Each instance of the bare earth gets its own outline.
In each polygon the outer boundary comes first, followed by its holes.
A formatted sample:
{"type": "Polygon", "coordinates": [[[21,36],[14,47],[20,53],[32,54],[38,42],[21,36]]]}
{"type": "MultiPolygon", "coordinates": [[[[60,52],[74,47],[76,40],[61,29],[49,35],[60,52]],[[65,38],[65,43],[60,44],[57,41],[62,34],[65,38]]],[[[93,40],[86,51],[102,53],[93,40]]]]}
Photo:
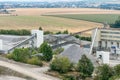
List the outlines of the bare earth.
{"type": "MultiPolygon", "coordinates": [[[[13,70],[25,75],[29,76],[37,80],[60,80],[57,78],[55,78],[51,76],[45,74],[41,72],[41,73],[36,71],[32,69],[21,66],[11,63],[4,61],[0,61],[0,66],[6,67],[13,70]]],[[[8,78],[7,80],[9,80],[8,78]]],[[[36,68],[35,67],[35,69],[36,69],[36,68]]],[[[41,69],[40,68],[40,70],[41,70],[41,69]]],[[[12,78],[12,80],[13,80],[13,79],[12,78]]]]}
{"type": "Polygon", "coordinates": [[[24,79],[12,76],[0,76],[0,80],[27,80],[25,79],[24,79]]]}

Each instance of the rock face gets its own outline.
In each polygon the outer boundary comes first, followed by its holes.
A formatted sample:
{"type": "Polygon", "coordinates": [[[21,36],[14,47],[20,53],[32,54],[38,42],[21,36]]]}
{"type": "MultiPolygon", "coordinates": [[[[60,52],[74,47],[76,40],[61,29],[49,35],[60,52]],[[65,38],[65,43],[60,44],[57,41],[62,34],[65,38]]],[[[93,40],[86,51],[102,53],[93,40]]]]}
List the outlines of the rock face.
{"type": "Polygon", "coordinates": [[[26,80],[28,79],[18,78],[20,77],[8,76],[0,76],[0,80],[26,80]]]}

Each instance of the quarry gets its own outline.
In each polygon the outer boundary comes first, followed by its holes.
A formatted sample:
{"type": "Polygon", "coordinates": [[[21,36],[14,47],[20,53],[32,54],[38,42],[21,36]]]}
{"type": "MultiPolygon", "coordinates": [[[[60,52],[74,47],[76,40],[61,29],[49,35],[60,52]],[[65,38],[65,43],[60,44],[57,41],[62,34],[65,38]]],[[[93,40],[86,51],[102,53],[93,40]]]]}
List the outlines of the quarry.
{"type": "MultiPolygon", "coordinates": [[[[13,49],[20,48],[28,48],[32,49],[37,48],[45,41],[47,41],[52,48],[54,50],[58,48],[64,48],[64,51],[60,53],[57,57],[62,56],[68,57],[71,62],[76,64],[81,58],[84,54],[89,58],[96,67],[103,64],[107,64],[111,66],[116,66],[114,65],[120,64],[120,49],[119,47],[120,43],[119,36],[119,32],[118,30],[109,28],[110,29],[102,28],[93,28],[91,29],[82,31],[72,34],[51,34],[45,35],[44,36],[43,31],[39,30],[33,30],[31,31],[31,35],[24,36],[8,35],[0,35],[0,53],[3,54],[8,54],[15,50],[13,49]],[[92,39],[91,41],[87,41],[79,39],[77,39],[74,35],[78,34],[79,35],[83,35],[81,34],[88,31],[91,31],[92,33],[91,35],[92,39]]],[[[0,78],[4,78],[4,76],[0,77],[0,78]]],[[[5,77],[7,78],[11,78],[11,77],[5,77]]],[[[60,80],[58,79],[53,79],[56,80],[60,80]]],[[[36,77],[38,76],[34,76],[32,77],[36,77]]],[[[21,71],[16,70],[19,72],[21,71]]],[[[4,66],[6,66],[5,64],[4,66]]],[[[29,74],[28,76],[30,76],[29,74]]],[[[22,80],[21,78],[20,80],[22,80]]],[[[11,68],[12,70],[12,67],[11,68]]],[[[17,77],[16,79],[17,80],[17,77]]],[[[19,80],[19,77],[18,79],[19,80]]]]}
{"type": "Polygon", "coordinates": [[[91,43],[90,41],[80,40],[74,37],[74,34],[72,35],[68,34],[62,34],[54,35],[50,34],[46,35],[43,35],[43,31],[36,30],[32,30],[31,33],[32,34],[28,36],[24,36],[6,35],[0,35],[0,52],[2,53],[6,53],[6,54],[13,51],[16,48],[24,48],[28,47],[35,48],[39,47],[43,42],[43,41],[47,41],[52,48],[55,49],[59,47],[65,48],[64,49],[64,50],[60,55],[66,56],[70,58],[68,59],[72,59],[71,61],[75,62],[76,64],[80,58],[83,53],[92,57],[89,58],[94,59],[94,62],[98,60],[100,57],[101,56],[102,63],[106,63],[111,65],[115,64],[119,64],[119,60],[120,60],[119,56],[120,52],[119,45],[120,45],[119,41],[119,31],[115,29],[97,28],[91,28],[93,29],[86,30],[76,33],[75,34],[79,34],[80,35],[85,32],[90,31],[92,31],[92,36],[91,34],[92,39],[91,43]],[[116,38],[113,38],[114,37],[116,38]]]}

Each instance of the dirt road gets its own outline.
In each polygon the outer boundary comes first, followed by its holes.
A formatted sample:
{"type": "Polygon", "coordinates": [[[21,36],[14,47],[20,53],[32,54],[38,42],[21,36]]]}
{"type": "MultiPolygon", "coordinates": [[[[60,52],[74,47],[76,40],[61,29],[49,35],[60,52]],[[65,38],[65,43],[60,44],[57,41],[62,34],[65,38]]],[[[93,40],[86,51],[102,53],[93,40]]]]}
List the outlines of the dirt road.
{"type": "Polygon", "coordinates": [[[29,76],[37,80],[59,80],[59,79],[52,77],[42,73],[40,73],[29,68],[24,67],[11,63],[4,61],[0,61],[0,66],[6,67],[18,72],[23,74],[27,76],[29,76]]]}

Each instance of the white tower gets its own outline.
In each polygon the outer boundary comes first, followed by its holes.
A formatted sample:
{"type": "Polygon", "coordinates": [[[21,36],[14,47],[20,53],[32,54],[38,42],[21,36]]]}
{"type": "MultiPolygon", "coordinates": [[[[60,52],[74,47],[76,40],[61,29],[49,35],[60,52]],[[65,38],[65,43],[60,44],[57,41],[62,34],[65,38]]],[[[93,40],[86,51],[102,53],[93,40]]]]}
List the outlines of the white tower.
{"type": "Polygon", "coordinates": [[[0,40],[0,50],[3,50],[3,40],[0,40]]]}
{"type": "Polygon", "coordinates": [[[44,40],[43,31],[37,30],[32,30],[31,33],[32,35],[36,35],[36,37],[34,39],[34,46],[38,48],[39,46],[40,48],[40,46],[43,42],[44,40]]]}

